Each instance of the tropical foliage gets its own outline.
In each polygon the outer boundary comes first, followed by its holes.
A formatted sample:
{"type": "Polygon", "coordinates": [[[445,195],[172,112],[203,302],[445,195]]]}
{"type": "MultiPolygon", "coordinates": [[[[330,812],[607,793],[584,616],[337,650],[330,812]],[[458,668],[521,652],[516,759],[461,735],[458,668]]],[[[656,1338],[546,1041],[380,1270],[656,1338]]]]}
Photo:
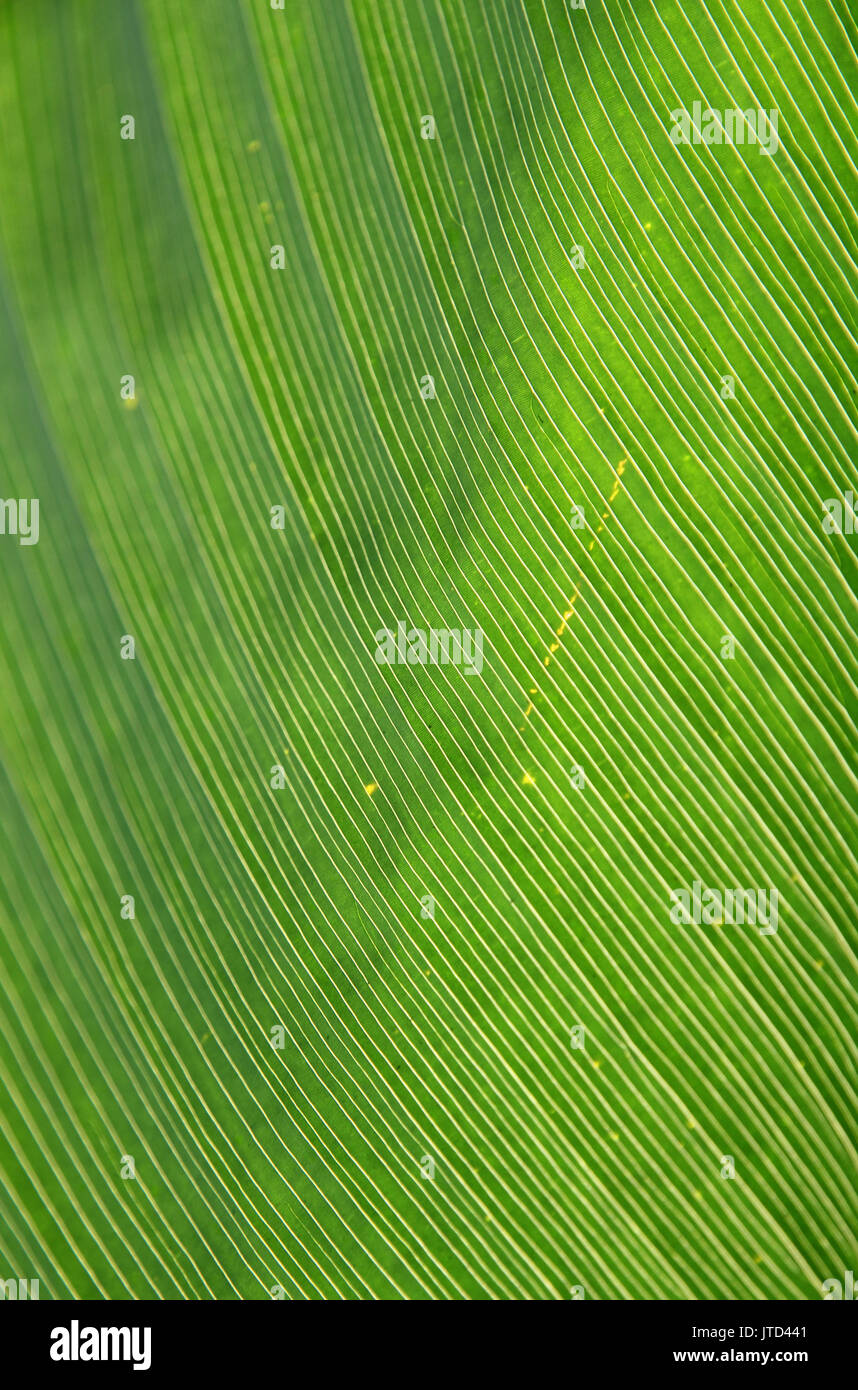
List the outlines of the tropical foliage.
{"type": "Polygon", "coordinates": [[[855,482],[856,24],[849,0],[284,0],[9,0],[0,7],[0,453],[3,463],[0,785],[5,841],[0,896],[0,1277],[39,1277],[42,1298],[809,1298],[856,1263],[856,541],[827,521],[855,482]],[[671,915],[671,892],[776,891],[778,929],[671,915]],[[430,659],[399,629],[482,635],[481,670],[430,659]],[[776,142],[720,139],[732,112],[748,112],[776,142]],[[38,499],[38,542],[16,530],[14,500],[38,499]],[[396,634],[395,655],[375,660],[382,630],[396,634]]]}

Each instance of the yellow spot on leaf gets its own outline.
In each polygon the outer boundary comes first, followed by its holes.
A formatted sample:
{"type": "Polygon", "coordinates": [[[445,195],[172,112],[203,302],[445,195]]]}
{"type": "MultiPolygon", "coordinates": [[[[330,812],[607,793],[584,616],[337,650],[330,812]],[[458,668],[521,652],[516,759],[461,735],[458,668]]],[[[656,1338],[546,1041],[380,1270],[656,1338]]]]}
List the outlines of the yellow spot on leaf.
{"type": "Polygon", "coordinates": [[[247,146],[248,152],[255,153],[259,151],[261,147],[261,141],[256,139],[249,142],[247,146]]]}
{"type": "Polygon", "coordinates": [[[529,772],[525,772],[522,777],[522,785],[530,785],[535,784],[535,780],[529,772]]]}
{"type": "Polygon", "coordinates": [[[372,795],[377,789],[378,784],[374,782],[371,782],[364,785],[364,789],[367,794],[372,795]]]}
{"type": "Polygon", "coordinates": [[[619,490],[621,478],[626,466],[627,461],[624,457],[617,465],[617,476],[614,482],[608,502],[609,510],[613,503],[619,490]]]}

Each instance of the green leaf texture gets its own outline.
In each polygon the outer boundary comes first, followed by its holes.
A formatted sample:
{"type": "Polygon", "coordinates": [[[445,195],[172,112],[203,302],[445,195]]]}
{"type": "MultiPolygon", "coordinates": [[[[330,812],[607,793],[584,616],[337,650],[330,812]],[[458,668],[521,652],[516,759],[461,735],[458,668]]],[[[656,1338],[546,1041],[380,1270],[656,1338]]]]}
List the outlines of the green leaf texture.
{"type": "Polygon", "coordinates": [[[856,488],[856,21],[845,0],[284,0],[7,0],[0,8],[0,490],[3,494],[0,779],[4,835],[0,903],[0,1278],[39,1277],[42,1298],[807,1299],[856,1263],[856,538],[825,529],[825,502],[856,488]],[[778,892],[778,927],[671,921],[671,892],[694,884],[778,892]],[[399,627],[483,632],[483,664],[376,661],[376,633],[399,627]],[[775,111],[779,145],[672,142],[673,111],[775,111]],[[15,499],[40,499],[38,544],[13,533],[15,499]]]}

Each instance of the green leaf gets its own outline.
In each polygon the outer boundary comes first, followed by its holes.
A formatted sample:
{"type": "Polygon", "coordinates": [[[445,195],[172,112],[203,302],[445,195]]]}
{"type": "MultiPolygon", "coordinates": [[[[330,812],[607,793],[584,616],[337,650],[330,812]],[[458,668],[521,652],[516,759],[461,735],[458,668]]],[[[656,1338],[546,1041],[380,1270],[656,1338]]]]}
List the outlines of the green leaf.
{"type": "Polygon", "coordinates": [[[39,1278],[42,1298],[812,1298],[856,1263],[856,540],[850,526],[855,473],[856,24],[844,0],[807,5],[538,0],[197,0],[8,0],[0,9],[0,446],[4,507],[0,799],[6,833],[0,893],[0,1278],[39,1278]],[[672,891],[760,890],[761,920],[729,924],[724,896],[699,923],[671,920],[672,891]],[[671,141],[695,103],[713,143],[671,141]],[[461,633],[464,659],[442,663],[437,631],[461,633]]]}

